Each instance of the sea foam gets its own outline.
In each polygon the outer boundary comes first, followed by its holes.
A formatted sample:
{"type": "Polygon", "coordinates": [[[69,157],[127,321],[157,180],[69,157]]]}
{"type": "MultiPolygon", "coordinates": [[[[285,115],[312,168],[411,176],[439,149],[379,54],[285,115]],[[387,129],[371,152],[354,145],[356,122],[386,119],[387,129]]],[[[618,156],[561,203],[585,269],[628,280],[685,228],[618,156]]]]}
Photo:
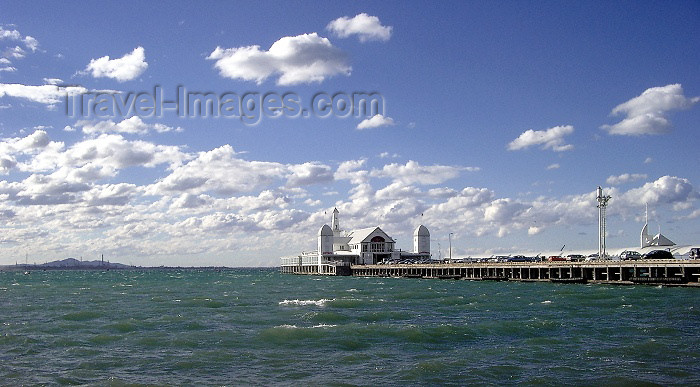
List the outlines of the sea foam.
{"type": "Polygon", "coordinates": [[[330,299],[310,300],[297,300],[299,299],[289,300],[285,299],[285,300],[279,302],[279,305],[291,305],[304,306],[309,305],[324,306],[327,302],[334,301],[330,299]]]}

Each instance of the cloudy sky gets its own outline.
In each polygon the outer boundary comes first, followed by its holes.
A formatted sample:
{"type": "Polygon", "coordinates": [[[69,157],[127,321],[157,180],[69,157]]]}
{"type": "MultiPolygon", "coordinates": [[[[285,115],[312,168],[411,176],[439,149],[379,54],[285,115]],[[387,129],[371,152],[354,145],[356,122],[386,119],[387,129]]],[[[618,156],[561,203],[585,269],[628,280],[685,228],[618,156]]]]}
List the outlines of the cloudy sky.
{"type": "Polygon", "coordinates": [[[700,243],[700,75],[699,3],[695,1],[651,2],[235,2],[103,3],[14,1],[0,5],[0,265],[77,257],[146,265],[275,266],[279,258],[315,248],[317,232],[337,206],[344,229],[378,225],[397,239],[399,248],[411,249],[411,232],[421,222],[431,230],[433,256],[446,253],[450,232],[455,256],[559,250],[597,249],[596,186],[601,185],[612,198],[608,209],[609,247],[637,246],[646,202],[650,210],[650,230],[662,232],[677,243],[700,243]],[[215,96],[218,112],[174,107],[182,92],[215,96]],[[373,93],[382,98],[375,111],[348,110],[349,95],[373,93]],[[330,96],[329,104],[317,104],[319,96],[330,96]]]}

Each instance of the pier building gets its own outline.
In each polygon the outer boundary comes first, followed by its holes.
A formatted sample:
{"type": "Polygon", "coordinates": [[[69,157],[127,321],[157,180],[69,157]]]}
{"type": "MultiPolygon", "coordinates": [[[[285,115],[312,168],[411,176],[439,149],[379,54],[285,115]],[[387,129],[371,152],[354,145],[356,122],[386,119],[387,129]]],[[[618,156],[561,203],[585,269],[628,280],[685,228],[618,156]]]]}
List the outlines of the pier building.
{"type": "Polygon", "coordinates": [[[355,265],[375,265],[380,263],[399,262],[409,259],[416,262],[430,260],[430,234],[428,228],[421,224],[415,229],[413,237],[413,251],[404,251],[395,248],[396,241],[378,226],[371,227],[348,231],[341,230],[339,212],[335,207],[331,219],[331,225],[325,224],[320,228],[317,235],[318,239],[316,251],[304,252],[296,257],[286,257],[282,259],[282,271],[286,273],[311,274],[350,275],[350,266],[355,265]]]}

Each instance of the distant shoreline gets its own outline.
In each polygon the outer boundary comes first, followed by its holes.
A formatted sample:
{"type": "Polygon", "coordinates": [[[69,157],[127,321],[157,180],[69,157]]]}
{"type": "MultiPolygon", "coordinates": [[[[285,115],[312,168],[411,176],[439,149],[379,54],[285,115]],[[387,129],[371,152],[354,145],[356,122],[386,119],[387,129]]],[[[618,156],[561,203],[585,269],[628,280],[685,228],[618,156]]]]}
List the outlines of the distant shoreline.
{"type": "Polygon", "coordinates": [[[216,266],[160,266],[154,267],[132,266],[121,266],[117,267],[99,266],[48,266],[28,264],[29,265],[22,264],[20,265],[10,265],[0,266],[0,272],[27,272],[50,271],[110,271],[114,270],[119,271],[130,271],[146,270],[150,271],[163,270],[211,270],[215,271],[243,269],[278,269],[275,267],[238,267],[216,266]]]}

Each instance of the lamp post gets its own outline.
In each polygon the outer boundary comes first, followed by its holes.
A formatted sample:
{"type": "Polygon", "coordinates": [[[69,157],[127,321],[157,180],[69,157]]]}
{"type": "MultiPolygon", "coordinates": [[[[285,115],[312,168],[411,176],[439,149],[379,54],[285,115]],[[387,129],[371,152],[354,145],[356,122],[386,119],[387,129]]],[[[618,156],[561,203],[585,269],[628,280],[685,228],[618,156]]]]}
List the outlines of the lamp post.
{"type": "Polygon", "coordinates": [[[449,240],[449,263],[452,263],[452,256],[451,241],[451,237],[453,234],[452,232],[448,234],[449,240]]]}

